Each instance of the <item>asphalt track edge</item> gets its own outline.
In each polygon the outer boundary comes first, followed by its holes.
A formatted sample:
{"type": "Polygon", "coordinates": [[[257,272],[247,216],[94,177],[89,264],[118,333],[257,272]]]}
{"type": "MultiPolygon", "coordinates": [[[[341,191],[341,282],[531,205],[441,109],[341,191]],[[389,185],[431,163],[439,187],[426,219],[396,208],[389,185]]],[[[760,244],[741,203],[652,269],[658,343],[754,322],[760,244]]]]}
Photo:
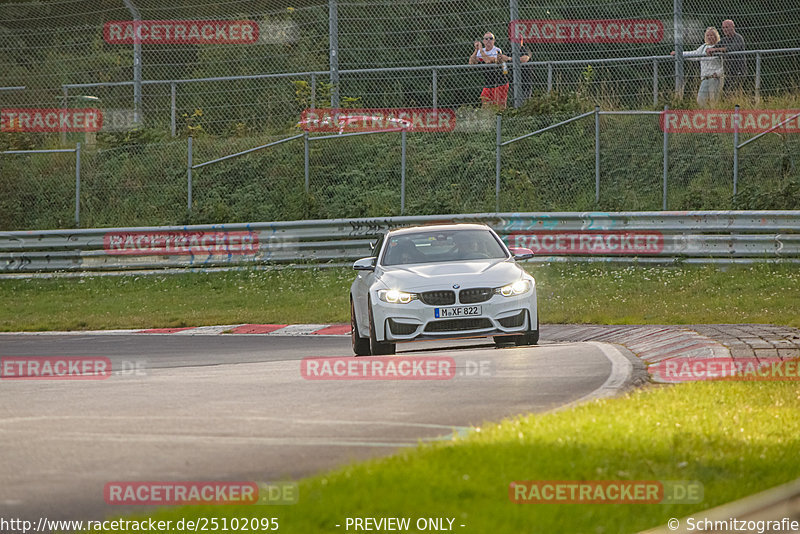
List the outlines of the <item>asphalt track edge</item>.
{"type": "Polygon", "coordinates": [[[592,341],[584,342],[597,347],[609,361],[612,367],[608,377],[604,383],[593,391],[571,402],[549,411],[548,413],[554,413],[573,408],[582,404],[601,399],[614,397],[622,393],[649,383],[648,374],[642,360],[623,346],[607,343],[592,341]]]}

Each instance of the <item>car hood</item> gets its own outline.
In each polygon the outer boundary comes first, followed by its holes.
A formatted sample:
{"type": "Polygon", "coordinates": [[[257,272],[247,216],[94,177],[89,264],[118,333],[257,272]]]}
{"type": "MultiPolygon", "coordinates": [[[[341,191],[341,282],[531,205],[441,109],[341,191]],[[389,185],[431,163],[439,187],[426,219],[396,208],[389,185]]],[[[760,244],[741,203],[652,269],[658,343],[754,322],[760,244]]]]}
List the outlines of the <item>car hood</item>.
{"type": "Polygon", "coordinates": [[[475,287],[495,287],[504,285],[517,280],[523,275],[523,271],[513,262],[495,259],[488,260],[463,261],[448,263],[416,264],[409,265],[386,267],[379,279],[386,287],[409,291],[450,288],[454,284],[459,284],[462,288],[475,287]]]}

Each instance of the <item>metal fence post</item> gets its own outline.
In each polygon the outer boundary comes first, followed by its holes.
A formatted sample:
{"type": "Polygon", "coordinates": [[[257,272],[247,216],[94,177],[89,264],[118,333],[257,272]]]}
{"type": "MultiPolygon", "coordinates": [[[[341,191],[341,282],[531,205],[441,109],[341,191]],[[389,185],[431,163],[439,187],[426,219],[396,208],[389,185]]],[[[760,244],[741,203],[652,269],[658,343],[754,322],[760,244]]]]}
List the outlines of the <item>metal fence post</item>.
{"type": "Polygon", "coordinates": [[[176,137],[177,134],[176,129],[176,116],[177,112],[176,99],[176,91],[177,87],[175,82],[170,83],[171,95],[171,133],[172,137],[176,137]]]}
{"type": "Polygon", "coordinates": [[[738,159],[739,145],[740,106],[736,104],[734,115],[734,135],[733,168],[733,196],[736,197],[738,190],[738,171],[739,163],[738,159]]]}
{"type": "MultiPolygon", "coordinates": [[[[134,110],[134,122],[139,125],[141,121],[142,103],[142,46],[141,41],[135,38],[133,48],[133,56],[134,110]]],[[[133,4],[132,0],[123,0],[123,2],[131,14],[134,21],[135,28],[138,29],[137,25],[141,23],[141,17],[137,7],[133,4]]]]}
{"type": "Polygon", "coordinates": [[[669,108],[665,105],[662,117],[663,125],[663,189],[662,210],[667,210],[668,179],[668,130],[666,126],[666,115],[669,108]]]}
{"type": "Polygon", "coordinates": [[[653,105],[654,107],[658,105],[658,60],[653,60],[653,105]]]}
{"type": "Polygon", "coordinates": [[[435,111],[438,107],[438,74],[437,69],[433,68],[432,71],[432,106],[435,111]]]}
{"type": "Polygon", "coordinates": [[[682,0],[673,0],[674,14],[674,31],[675,53],[675,92],[678,98],[682,99],[684,94],[685,79],[684,81],[683,34],[682,0]]]}
{"type": "MultiPolygon", "coordinates": [[[[521,65],[520,61],[521,49],[520,43],[515,39],[511,39],[512,55],[512,72],[513,94],[513,107],[516,108],[520,107],[522,103],[521,78],[521,65]]],[[[518,0],[509,0],[510,21],[515,21],[519,19],[519,9],[518,0]]]]}
{"type": "Polygon", "coordinates": [[[306,195],[309,193],[310,185],[310,142],[308,132],[306,131],[303,136],[304,144],[304,180],[305,185],[304,187],[306,195]]]}
{"type": "Polygon", "coordinates": [[[188,152],[187,161],[187,209],[190,213],[192,209],[192,178],[193,156],[193,140],[192,136],[188,136],[188,141],[187,154],[188,152]]]}
{"type": "Polygon", "coordinates": [[[310,109],[315,109],[316,105],[315,103],[316,101],[316,76],[313,72],[311,75],[311,94],[310,98],[311,100],[310,105],[310,109]]]}
{"type": "Polygon", "coordinates": [[[407,130],[404,128],[401,133],[401,199],[400,214],[403,215],[405,208],[406,180],[406,164],[407,142],[407,130]]]}
{"type": "MultiPolygon", "coordinates": [[[[67,87],[62,87],[63,96],[62,109],[63,113],[66,114],[66,109],[68,108],[69,90],[67,87]]],[[[66,144],[67,137],[66,126],[62,126],[60,130],[60,142],[62,146],[66,144]]]]}
{"type": "Polygon", "coordinates": [[[548,62],[547,65],[547,94],[550,95],[553,89],[553,68],[552,63],[548,62]]]}
{"type": "Polygon", "coordinates": [[[760,51],[756,53],[755,81],[755,100],[757,104],[760,103],[761,74],[761,55],[760,51]]]}
{"type": "Polygon", "coordinates": [[[600,126],[599,113],[600,109],[599,106],[595,106],[595,163],[595,197],[596,203],[599,203],[600,195],[600,126]]]}
{"type": "Polygon", "coordinates": [[[81,177],[80,173],[81,161],[81,143],[77,142],[75,150],[76,155],[75,188],[75,223],[76,227],[80,227],[80,193],[81,177]]]}
{"type": "Polygon", "coordinates": [[[339,108],[339,80],[338,57],[338,11],[337,0],[328,0],[329,12],[329,49],[330,47],[329,64],[331,89],[331,107],[335,109],[339,108]]]}
{"type": "Polygon", "coordinates": [[[496,180],[495,187],[495,195],[496,199],[495,206],[495,212],[499,213],[500,210],[499,205],[500,185],[501,165],[501,138],[502,116],[499,114],[496,115],[496,163],[495,176],[496,180]]]}

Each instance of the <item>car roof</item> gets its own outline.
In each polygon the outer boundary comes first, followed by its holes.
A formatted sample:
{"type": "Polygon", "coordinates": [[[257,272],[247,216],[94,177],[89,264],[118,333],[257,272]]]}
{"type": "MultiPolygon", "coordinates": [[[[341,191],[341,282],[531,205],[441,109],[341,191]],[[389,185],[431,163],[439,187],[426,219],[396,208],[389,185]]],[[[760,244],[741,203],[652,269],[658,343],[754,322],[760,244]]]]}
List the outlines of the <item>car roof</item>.
{"type": "Polygon", "coordinates": [[[423,232],[451,231],[470,230],[490,230],[489,226],[484,224],[464,223],[460,223],[456,224],[423,225],[393,229],[388,232],[387,235],[399,235],[423,232]]]}

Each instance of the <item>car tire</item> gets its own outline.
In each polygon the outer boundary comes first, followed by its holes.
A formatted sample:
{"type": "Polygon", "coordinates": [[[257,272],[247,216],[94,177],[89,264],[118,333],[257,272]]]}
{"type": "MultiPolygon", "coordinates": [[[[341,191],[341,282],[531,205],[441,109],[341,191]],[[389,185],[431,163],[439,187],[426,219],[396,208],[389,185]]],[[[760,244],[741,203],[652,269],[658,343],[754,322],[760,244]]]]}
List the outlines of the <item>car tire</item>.
{"type": "Polygon", "coordinates": [[[350,304],[351,322],[351,341],[353,350],[356,356],[367,356],[371,355],[370,344],[370,339],[361,337],[359,334],[353,302],[351,298],[350,304]]]}
{"type": "Polygon", "coordinates": [[[524,334],[520,335],[515,338],[515,344],[518,346],[522,346],[537,345],[539,340],[539,323],[538,310],[537,313],[537,330],[530,330],[524,334]]]}
{"type": "Polygon", "coordinates": [[[375,356],[386,355],[394,355],[396,351],[395,343],[378,342],[376,337],[375,328],[372,311],[371,303],[368,299],[369,317],[369,333],[370,331],[369,345],[371,354],[375,356]]]}

